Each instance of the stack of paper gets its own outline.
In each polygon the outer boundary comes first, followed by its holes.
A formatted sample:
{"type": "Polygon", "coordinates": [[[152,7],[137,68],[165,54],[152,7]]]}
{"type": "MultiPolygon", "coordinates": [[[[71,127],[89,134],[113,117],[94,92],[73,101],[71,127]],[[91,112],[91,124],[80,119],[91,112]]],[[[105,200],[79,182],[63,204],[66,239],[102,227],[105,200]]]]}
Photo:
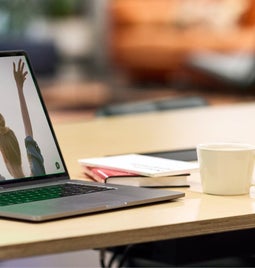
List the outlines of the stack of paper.
{"type": "Polygon", "coordinates": [[[189,162],[162,158],[137,154],[124,154],[126,155],[121,155],[102,157],[80,159],[79,162],[83,167],[84,174],[95,180],[100,182],[127,185],[150,187],[179,187],[188,186],[187,177],[192,172],[198,170],[198,164],[189,162]]]}

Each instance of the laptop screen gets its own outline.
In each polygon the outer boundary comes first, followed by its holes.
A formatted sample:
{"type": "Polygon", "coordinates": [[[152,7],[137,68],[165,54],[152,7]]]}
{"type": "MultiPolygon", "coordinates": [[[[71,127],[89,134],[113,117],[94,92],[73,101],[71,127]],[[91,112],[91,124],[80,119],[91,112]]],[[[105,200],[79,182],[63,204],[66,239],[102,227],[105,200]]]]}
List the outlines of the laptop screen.
{"type": "Polygon", "coordinates": [[[52,129],[45,107],[41,100],[41,96],[38,90],[38,86],[31,69],[30,64],[24,52],[1,52],[0,55],[0,145],[0,183],[5,183],[10,180],[17,181],[24,179],[39,179],[67,175],[66,168],[52,129]]]}

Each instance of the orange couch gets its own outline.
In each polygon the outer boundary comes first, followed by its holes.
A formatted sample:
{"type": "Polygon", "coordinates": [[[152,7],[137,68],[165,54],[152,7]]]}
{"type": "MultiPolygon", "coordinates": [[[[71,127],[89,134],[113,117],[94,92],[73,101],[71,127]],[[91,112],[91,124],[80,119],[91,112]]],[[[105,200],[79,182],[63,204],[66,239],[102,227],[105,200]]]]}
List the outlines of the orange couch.
{"type": "Polygon", "coordinates": [[[109,47],[110,61],[118,68],[128,73],[129,77],[133,79],[148,79],[171,80],[182,68],[188,55],[202,51],[208,51],[231,52],[238,51],[253,52],[255,48],[255,0],[187,0],[183,1],[177,0],[111,0],[109,6],[109,13],[110,23],[109,34],[110,38],[109,47]]]}

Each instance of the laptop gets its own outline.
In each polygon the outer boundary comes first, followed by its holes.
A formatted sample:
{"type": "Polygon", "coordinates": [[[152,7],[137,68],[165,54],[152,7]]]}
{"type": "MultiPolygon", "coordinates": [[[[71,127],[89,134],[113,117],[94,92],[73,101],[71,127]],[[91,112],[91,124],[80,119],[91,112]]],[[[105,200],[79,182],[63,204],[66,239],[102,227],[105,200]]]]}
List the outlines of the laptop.
{"type": "Polygon", "coordinates": [[[163,201],[173,200],[184,196],[183,192],[166,190],[104,184],[71,179],[64,160],[45,105],[29,60],[27,53],[23,51],[2,51],[0,55],[0,72],[1,76],[0,91],[0,217],[34,222],[38,222],[117,209],[140,205],[150,204],[163,201]]]}

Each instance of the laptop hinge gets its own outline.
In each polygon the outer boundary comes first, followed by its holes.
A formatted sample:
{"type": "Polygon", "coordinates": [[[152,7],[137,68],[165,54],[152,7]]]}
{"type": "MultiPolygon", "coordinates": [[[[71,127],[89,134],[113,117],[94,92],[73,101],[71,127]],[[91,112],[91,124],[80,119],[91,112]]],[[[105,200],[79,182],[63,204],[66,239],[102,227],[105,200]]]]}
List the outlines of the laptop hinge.
{"type": "Polygon", "coordinates": [[[43,184],[54,183],[58,183],[64,181],[69,181],[68,177],[54,178],[56,177],[47,179],[43,178],[44,179],[35,179],[37,180],[31,179],[33,180],[25,179],[19,182],[10,181],[10,183],[6,183],[6,184],[0,186],[0,190],[8,189],[13,188],[25,186],[26,187],[39,185],[43,184]]]}

